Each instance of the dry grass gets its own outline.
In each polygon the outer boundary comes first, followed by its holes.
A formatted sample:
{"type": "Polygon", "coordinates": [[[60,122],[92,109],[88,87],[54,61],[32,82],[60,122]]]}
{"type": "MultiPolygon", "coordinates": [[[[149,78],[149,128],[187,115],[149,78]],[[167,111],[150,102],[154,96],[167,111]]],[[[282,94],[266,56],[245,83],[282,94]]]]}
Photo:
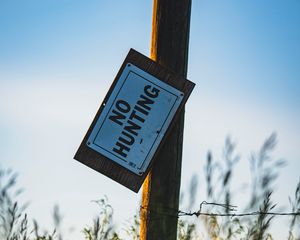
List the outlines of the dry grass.
{"type": "MultiPolygon", "coordinates": [[[[61,231],[61,223],[62,218],[58,207],[54,206],[53,217],[54,223],[53,230],[45,231],[41,232],[38,221],[29,221],[26,212],[26,205],[20,205],[18,202],[18,195],[23,191],[16,188],[17,175],[10,170],[5,171],[3,169],[0,173],[0,240],[60,240],[67,239],[61,231]]],[[[199,216],[198,218],[192,217],[187,217],[179,219],[178,228],[178,240],[216,239],[220,240],[225,239],[241,239],[258,240],[273,239],[270,229],[275,217],[265,214],[258,214],[260,215],[241,218],[237,217],[199,216]]],[[[269,212],[276,208],[276,204],[272,202],[272,193],[280,170],[285,164],[284,160],[272,158],[272,152],[276,145],[276,135],[272,134],[263,144],[261,148],[256,154],[252,154],[250,158],[250,170],[252,174],[251,189],[248,203],[246,204],[245,211],[254,211],[269,212]]],[[[228,138],[225,143],[224,152],[222,161],[215,161],[213,157],[212,153],[208,153],[206,161],[205,172],[207,201],[217,203],[223,203],[222,207],[218,209],[218,205],[209,205],[205,212],[215,211],[219,211],[223,213],[228,213],[232,212],[233,196],[231,183],[235,170],[236,164],[240,161],[240,157],[235,152],[235,144],[228,138]]],[[[96,218],[91,221],[93,222],[82,229],[83,234],[82,238],[88,240],[122,240],[116,231],[112,221],[113,213],[113,208],[110,206],[106,197],[102,199],[94,202],[99,206],[99,212],[96,218]]],[[[288,240],[299,240],[300,218],[296,215],[290,217],[290,224],[286,227],[288,236],[288,240]]],[[[134,216],[133,221],[125,224],[123,229],[129,239],[135,240],[139,240],[139,220],[138,216],[134,216]]],[[[188,206],[191,210],[196,201],[195,197],[198,189],[198,177],[196,175],[191,178],[190,186],[187,193],[189,202],[188,206]]],[[[300,180],[294,194],[293,198],[290,198],[291,211],[300,213],[300,180]]]]}

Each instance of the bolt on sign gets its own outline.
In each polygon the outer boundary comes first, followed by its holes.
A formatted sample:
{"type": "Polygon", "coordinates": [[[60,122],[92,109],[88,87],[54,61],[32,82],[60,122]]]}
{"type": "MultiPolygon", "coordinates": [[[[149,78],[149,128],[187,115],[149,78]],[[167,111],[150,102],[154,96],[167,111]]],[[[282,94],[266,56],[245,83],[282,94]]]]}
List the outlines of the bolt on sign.
{"type": "Polygon", "coordinates": [[[138,192],[154,161],[157,156],[162,145],[172,130],[172,126],[177,116],[183,107],[194,87],[194,83],[177,75],[171,71],[159,65],[152,60],[132,49],[131,49],[128,54],[98,111],[74,158],[82,163],[107,176],[132,190],[138,192]]]}

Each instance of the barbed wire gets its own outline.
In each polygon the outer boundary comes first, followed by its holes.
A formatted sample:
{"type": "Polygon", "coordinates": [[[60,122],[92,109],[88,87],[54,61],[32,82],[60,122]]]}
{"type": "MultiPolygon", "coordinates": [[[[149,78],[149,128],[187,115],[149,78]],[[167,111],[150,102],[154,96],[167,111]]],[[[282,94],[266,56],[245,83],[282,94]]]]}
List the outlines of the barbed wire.
{"type": "Polygon", "coordinates": [[[300,216],[300,210],[299,208],[297,212],[270,212],[260,211],[262,210],[257,211],[242,213],[229,213],[230,210],[231,211],[237,211],[237,206],[226,204],[219,203],[215,203],[203,201],[200,205],[200,207],[198,211],[192,212],[188,212],[180,210],[176,210],[171,208],[160,207],[159,210],[149,209],[149,207],[141,206],[140,209],[158,216],[173,217],[180,218],[178,217],[189,216],[194,216],[198,217],[200,216],[221,217],[242,217],[260,215],[284,216],[300,216]],[[220,207],[225,208],[228,212],[226,213],[216,213],[202,212],[203,205],[211,205],[220,207]]]}

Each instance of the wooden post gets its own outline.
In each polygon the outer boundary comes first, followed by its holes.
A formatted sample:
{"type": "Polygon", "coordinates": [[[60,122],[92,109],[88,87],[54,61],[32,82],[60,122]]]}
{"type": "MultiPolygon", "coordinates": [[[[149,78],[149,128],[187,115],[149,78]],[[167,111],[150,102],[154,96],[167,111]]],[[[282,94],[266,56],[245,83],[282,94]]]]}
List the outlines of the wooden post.
{"type": "MultiPolygon", "coordinates": [[[[172,131],[160,152],[159,156],[156,160],[151,171],[147,177],[143,186],[141,213],[141,226],[140,230],[141,240],[156,240],[160,239],[167,240],[175,240],[177,237],[177,227],[178,219],[176,216],[178,210],[181,178],[182,146],[183,140],[184,114],[184,109],[177,120],[175,125],[171,131],[172,131]]],[[[191,0],[154,0],[153,11],[152,30],[151,53],[151,58],[160,64],[172,70],[185,78],[187,74],[188,50],[190,21],[191,7],[191,0]]]]}

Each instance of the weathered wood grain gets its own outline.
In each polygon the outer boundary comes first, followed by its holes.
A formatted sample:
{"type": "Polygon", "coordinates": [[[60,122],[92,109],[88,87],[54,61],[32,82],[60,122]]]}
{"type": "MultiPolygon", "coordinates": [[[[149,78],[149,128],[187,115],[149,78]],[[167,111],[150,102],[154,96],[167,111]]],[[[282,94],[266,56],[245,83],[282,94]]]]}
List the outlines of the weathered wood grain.
{"type": "MultiPolygon", "coordinates": [[[[172,126],[172,133],[167,136],[149,174],[144,184],[141,214],[141,219],[140,236],[141,240],[155,240],[160,239],[169,240],[173,240],[177,239],[177,225],[178,219],[176,216],[178,210],[181,178],[182,151],[184,120],[184,109],[182,108],[172,126]]],[[[177,77],[172,78],[171,82],[185,92],[189,92],[192,87],[191,83],[183,80],[187,75],[190,22],[192,0],[153,0],[152,40],[151,43],[151,58],[161,65],[170,69],[175,72],[177,77]]]]}

